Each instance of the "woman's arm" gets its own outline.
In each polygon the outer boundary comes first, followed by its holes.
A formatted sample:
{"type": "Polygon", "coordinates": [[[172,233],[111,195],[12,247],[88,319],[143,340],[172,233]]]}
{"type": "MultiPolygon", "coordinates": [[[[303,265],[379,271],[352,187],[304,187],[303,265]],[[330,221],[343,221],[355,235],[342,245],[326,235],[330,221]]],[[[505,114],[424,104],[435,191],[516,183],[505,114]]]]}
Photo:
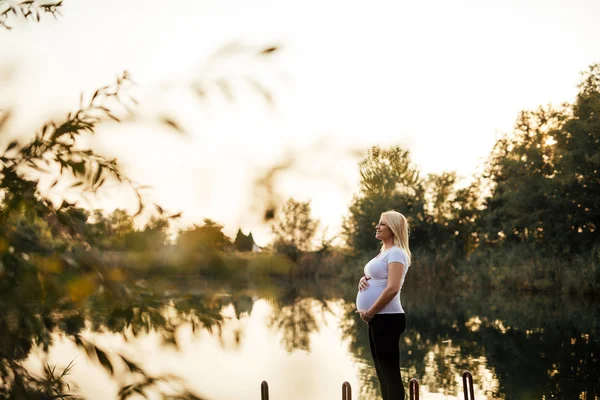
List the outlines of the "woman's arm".
{"type": "Polygon", "coordinates": [[[386,287],[372,306],[366,311],[366,316],[372,318],[388,304],[397,295],[400,290],[401,279],[404,274],[406,267],[405,265],[399,262],[390,262],[388,265],[388,283],[386,287]]]}

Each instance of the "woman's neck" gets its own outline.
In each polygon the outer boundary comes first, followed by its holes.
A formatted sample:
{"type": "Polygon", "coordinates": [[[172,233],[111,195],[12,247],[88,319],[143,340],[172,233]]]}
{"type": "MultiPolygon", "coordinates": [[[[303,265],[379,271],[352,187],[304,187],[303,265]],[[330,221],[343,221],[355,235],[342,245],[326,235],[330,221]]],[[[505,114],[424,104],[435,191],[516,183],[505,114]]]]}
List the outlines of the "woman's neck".
{"type": "Polygon", "coordinates": [[[394,246],[393,240],[391,241],[383,241],[383,244],[384,250],[388,250],[392,247],[394,246]]]}

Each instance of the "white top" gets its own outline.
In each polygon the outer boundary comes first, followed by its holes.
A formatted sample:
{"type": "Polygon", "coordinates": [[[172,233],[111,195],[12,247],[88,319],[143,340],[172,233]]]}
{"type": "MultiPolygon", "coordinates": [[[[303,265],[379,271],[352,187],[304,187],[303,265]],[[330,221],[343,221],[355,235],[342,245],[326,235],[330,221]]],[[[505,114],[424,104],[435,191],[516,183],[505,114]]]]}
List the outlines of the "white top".
{"type": "Polygon", "coordinates": [[[369,287],[364,290],[358,292],[356,300],[356,306],[358,311],[366,311],[374,304],[388,284],[388,264],[392,262],[399,262],[405,266],[404,272],[400,284],[400,289],[398,293],[378,314],[404,313],[400,299],[400,294],[403,283],[409,267],[408,257],[404,250],[396,246],[394,246],[381,253],[366,264],[364,268],[364,274],[372,278],[368,281],[369,287]]]}

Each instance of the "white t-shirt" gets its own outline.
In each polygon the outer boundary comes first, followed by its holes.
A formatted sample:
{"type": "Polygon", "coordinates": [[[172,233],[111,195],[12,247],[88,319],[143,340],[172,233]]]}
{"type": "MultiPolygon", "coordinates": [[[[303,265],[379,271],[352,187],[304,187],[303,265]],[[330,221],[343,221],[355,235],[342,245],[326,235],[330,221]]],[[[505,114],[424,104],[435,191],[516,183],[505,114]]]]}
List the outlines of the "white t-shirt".
{"type": "Polygon", "coordinates": [[[400,284],[400,291],[378,314],[404,313],[400,299],[400,293],[407,272],[409,267],[408,257],[404,250],[396,246],[394,246],[381,253],[366,264],[364,268],[364,274],[372,278],[368,281],[369,286],[366,290],[357,292],[356,305],[358,311],[366,311],[374,304],[388,284],[388,264],[392,262],[399,262],[405,266],[404,272],[400,284]]]}

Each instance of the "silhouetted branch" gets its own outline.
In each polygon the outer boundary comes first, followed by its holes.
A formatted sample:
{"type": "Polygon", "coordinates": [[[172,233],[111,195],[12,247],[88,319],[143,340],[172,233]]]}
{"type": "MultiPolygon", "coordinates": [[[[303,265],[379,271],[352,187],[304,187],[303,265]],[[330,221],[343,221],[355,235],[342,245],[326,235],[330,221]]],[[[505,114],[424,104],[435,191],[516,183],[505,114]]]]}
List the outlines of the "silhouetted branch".
{"type": "Polygon", "coordinates": [[[40,3],[39,1],[29,0],[15,2],[8,0],[0,0],[0,27],[9,30],[13,29],[6,23],[10,16],[20,17],[37,22],[40,22],[42,14],[51,14],[55,19],[57,15],[60,15],[60,9],[62,6],[62,1],[40,3]]]}

